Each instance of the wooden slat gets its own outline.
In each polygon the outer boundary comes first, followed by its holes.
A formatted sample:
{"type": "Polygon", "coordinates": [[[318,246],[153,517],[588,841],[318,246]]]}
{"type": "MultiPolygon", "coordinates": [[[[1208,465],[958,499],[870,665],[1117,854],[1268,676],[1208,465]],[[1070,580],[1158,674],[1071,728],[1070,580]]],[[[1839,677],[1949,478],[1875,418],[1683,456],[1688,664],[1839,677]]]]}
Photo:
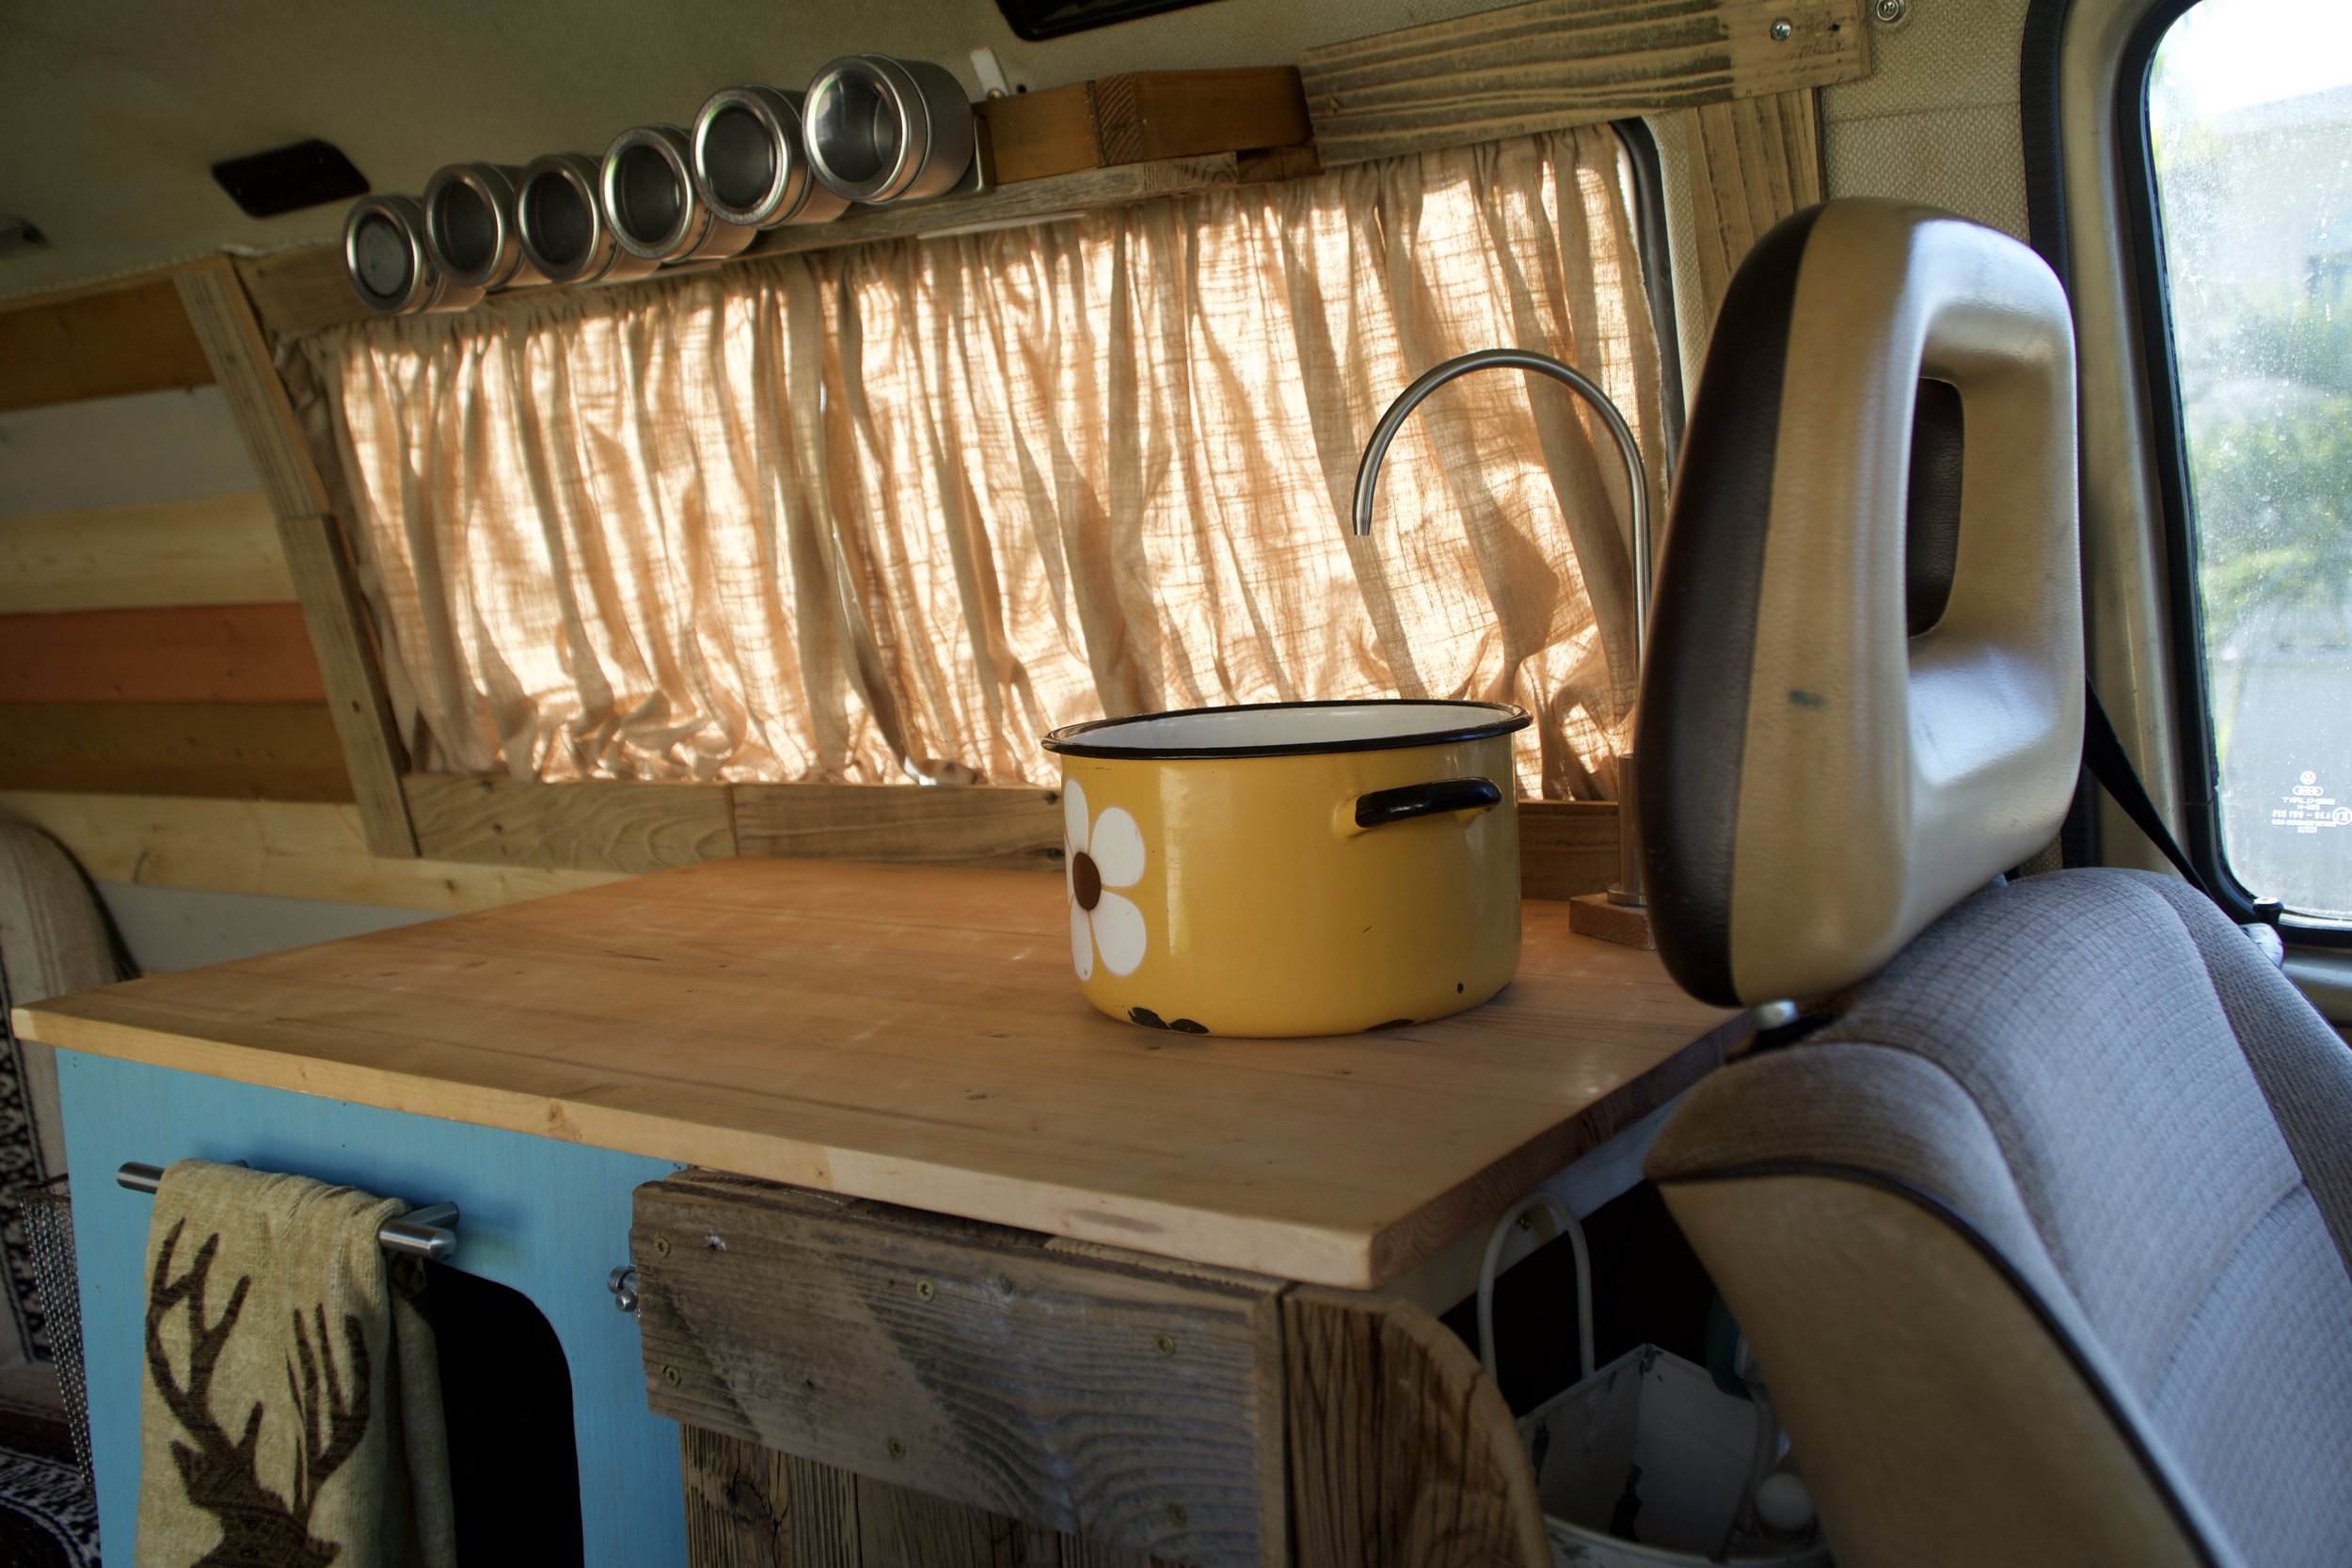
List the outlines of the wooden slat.
{"type": "Polygon", "coordinates": [[[0,616],[0,703],[321,703],[326,696],[299,608],[289,603],[81,610],[0,616]]]}
{"type": "Polygon", "coordinates": [[[234,258],[235,270],[260,324],[273,340],[308,334],[330,326],[375,318],[375,313],[359,299],[349,279],[339,243],[293,247],[256,257],[234,258]]]}
{"type": "Polygon", "coordinates": [[[1014,786],[920,787],[908,785],[740,784],[733,786],[736,851],[742,856],[868,860],[992,869],[1058,869],[1063,858],[1063,821],[1058,790],[1014,786]]]}
{"type": "Polygon", "coordinates": [[[35,824],[58,840],[92,878],[102,881],[451,912],[488,908],[618,880],[616,873],[553,871],[373,856],[369,849],[354,805],[0,790],[0,817],[35,824]]]}
{"type": "Polygon", "coordinates": [[[1327,167],[1667,109],[1690,107],[1859,78],[1870,70],[1869,39],[1859,0],[1533,0],[1525,4],[1310,50],[1301,56],[1300,71],[1319,156],[1327,167]],[[1790,24],[1786,41],[1771,36],[1780,20],[1790,24]]]}
{"type": "Polygon", "coordinates": [[[215,376],[169,277],[111,290],[0,309],[0,411],[208,384],[215,376]]]}
{"type": "Polygon", "coordinates": [[[1780,220],[1823,199],[1823,178],[1816,93],[1804,89],[1701,107],[1684,114],[1692,200],[1696,260],[1702,296],[1695,304],[1703,335],[1709,331],[1734,273],[1756,242],[1780,220]]]}
{"type": "Polygon", "coordinates": [[[1309,141],[1311,132],[1296,69],[1280,67],[1132,72],[1099,77],[1089,84],[1095,133],[1103,164],[1109,166],[1248,149],[1285,147],[1309,141]]]}
{"type": "Polygon", "coordinates": [[[1209,1568],[1279,1562],[1284,1554],[1281,1367],[1276,1280],[1232,1285],[1046,1250],[1041,1236],[691,1171],[639,1189],[631,1239],[649,1402],[657,1414],[1043,1527],[1209,1568]]]}
{"type": "Polygon", "coordinates": [[[1613,802],[1520,800],[1518,804],[1522,897],[1559,900],[1605,889],[1618,874],[1617,806],[1613,802]]]}
{"type": "Polygon", "coordinates": [[[1302,1286],[1283,1298],[1289,1408],[1290,1489],[1297,1568],[1549,1568],[1553,1560],[1545,1537],[1534,1479],[1507,1403],[1467,1346],[1422,1309],[1401,1301],[1302,1286]]]}
{"type": "Polygon", "coordinates": [[[420,852],[428,858],[549,868],[579,868],[637,873],[669,869],[735,853],[726,786],[590,781],[545,785],[487,777],[409,775],[403,783],[420,852]]]}
{"type": "Polygon", "coordinates": [[[688,1426],[681,1428],[689,1568],[915,1568],[932,1564],[979,1568],[1179,1568],[1173,1563],[1039,1527],[730,1437],[688,1426]]]}
{"type": "Polygon", "coordinates": [[[294,595],[272,511],[260,493],[248,492],[198,499],[0,517],[0,614],[119,608],[292,602],[294,595]]]}
{"type": "Polygon", "coordinates": [[[1071,974],[1068,895],[1057,879],[1012,873],[735,858],[492,911],[139,982],[20,1012],[20,1032],[51,1044],[606,1147],[1212,1264],[1332,1284],[1371,1285],[1397,1275],[1692,1083],[1720,1061],[1738,1017],[1691,1002],[1651,956],[1573,936],[1563,904],[1529,902],[1518,975],[1494,1001],[1445,1020],[1359,1036],[1269,1041],[1142,1031],[1089,1008],[1071,974]]]}
{"type": "Polygon", "coordinates": [[[762,236],[746,255],[832,249],[868,242],[977,226],[1009,224],[1090,209],[1197,192],[1236,183],[1238,165],[1232,153],[1225,153],[1089,169],[1008,185],[981,195],[924,203],[857,210],[829,224],[779,229],[762,236]]]}
{"type": "Polygon", "coordinates": [[[1102,163],[1095,133],[1090,85],[1080,82],[981,102],[974,106],[977,115],[987,125],[994,177],[1000,187],[1094,168],[1102,163]]]}
{"type": "Polygon", "coordinates": [[[328,709],[342,747],[351,796],[359,806],[371,847],[381,855],[416,855],[417,849],[400,783],[406,760],[377,661],[372,632],[342,531],[332,517],[326,481],[316,467],[235,271],[224,258],[188,270],[176,279],[190,318],[210,358],[278,516],[283,550],[328,692],[328,709]]]}
{"type": "Polygon", "coordinates": [[[334,727],[323,704],[107,704],[103,705],[0,704],[0,788],[191,796],[278,800],[348,800],[351,793],[334,727]]]}

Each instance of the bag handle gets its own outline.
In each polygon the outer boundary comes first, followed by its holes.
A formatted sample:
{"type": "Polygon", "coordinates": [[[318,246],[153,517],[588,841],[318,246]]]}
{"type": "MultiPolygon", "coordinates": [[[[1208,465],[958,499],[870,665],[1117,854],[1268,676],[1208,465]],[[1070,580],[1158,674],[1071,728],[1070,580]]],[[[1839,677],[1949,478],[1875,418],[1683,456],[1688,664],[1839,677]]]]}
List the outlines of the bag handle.
{"type": "Polygon", "coordinates": [[[1502,1254],[1512,1230],[1523,1217],[1540,1208],[1549,1211],[1570,1242],[1576,1268],[1580,1381],[1593,1375],[1595,1365],[1591,1300],[1591,1272],[1588,1246],[1578,1217],[1559,1199],[1540,1191],[1520,1198],[1498,1219],[1488,1238],[1478,1276],[1476,1316],[1481,1363],[1488,1378],[1499,1381],[1493,1318],[1493,1294],[1502,1254]]]}

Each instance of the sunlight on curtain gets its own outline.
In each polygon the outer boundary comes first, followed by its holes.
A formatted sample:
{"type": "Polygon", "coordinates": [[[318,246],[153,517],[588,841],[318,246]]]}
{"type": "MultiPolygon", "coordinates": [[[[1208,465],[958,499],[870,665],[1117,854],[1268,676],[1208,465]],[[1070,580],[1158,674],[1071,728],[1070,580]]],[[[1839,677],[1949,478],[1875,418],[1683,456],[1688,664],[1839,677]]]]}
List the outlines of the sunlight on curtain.
{"type": "Polygon", "coordinates": [[[719,272],[553,299],[515,294],[465,317],[372,322],[322,333],[302,345],[323,427],[337,445],[394,694],[421,768],[538,778],[899,782],[908,769],[1002,783],[1054,781],[1041,733],[1087,718],[1214,704],[1406,694],[1516,701],[1539,716],[1518,756],[1523,795],[1608,797],[1630,692],[1627,496],[1606,433],[1563,388],[1504,372],[1467,378],[1425,404],[1390,453],[1374,537],[1352,539],[1344,520],[1360,447],[1386,404],[1422,369],[1472,347],[1532,346],[1576,363],[1611,391],[1657,467],[1661,380],[1616,139],[1596,127],[1100,212],[1057,225],[750,261],[719,272]]]}

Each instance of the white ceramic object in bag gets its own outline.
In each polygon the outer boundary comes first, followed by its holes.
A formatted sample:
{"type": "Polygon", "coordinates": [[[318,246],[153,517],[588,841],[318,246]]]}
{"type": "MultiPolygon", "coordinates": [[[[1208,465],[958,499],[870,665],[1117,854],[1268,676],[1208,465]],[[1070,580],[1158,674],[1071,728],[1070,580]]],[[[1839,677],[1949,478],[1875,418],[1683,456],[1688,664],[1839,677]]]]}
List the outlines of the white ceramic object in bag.
{"type": "Polygon", "coordinates": [[[1596,1371],[1591,1336],[1591,1285],[1588,1249],[1575,1215],[1554,1198],[1537,1193],[1503,1213],[1490,1237],[1479,1278],[1477,1311],[1482,1360],[1490,1378],[1497,1373],[1491,1300],[1502,1248],[1523,1215],[1548,1210],[1571,1243],[1577,1267],[1580,1381],[1518,1419],[1530,1453],[1555,1568],[1828,1568],[1831,1555],[1818,1543],[1792,1548],[1746,1548],[1725,1556],[1758,1468],[1759,1450],[1778,1444],[1767,1410],[1719,1389],[1708,1370],[1653,1345],[1640,1345],[1596,1371]]]}

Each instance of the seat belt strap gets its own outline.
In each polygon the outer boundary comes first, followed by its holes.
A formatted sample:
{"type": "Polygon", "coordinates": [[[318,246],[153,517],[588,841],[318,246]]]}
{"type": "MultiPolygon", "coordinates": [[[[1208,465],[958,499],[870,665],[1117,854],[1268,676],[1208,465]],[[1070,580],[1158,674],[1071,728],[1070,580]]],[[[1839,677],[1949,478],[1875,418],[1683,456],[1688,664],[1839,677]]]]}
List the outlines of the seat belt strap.
{"type": "Polygon", "coordinates": [[[2160,850],[2188,884],[2211,900],[2213,892],[2179,846],[2152,801],[2094,689],[2085,681],[2084,763],[2091,774],[2155,847],[2160,850]]]}

